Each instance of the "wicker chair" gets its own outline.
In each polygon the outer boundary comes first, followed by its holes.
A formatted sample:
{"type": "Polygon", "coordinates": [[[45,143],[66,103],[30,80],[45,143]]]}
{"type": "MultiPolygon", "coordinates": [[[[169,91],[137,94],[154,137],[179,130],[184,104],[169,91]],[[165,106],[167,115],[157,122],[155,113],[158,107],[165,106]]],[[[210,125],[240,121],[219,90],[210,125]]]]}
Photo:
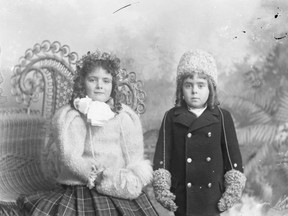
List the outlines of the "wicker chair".
{"type": "MultiPolygon", "coordinates": [[[[28,194],[53,189],[57,185],[50,179],[46,178],[41,167],[41,154],[49,139],[49,130],[50,120],[57,109],[66,104],[71,96],[76,63],[78,59],[77,53],[71,52],[69,46],[63,45],[56,41],[52,43],[46,40],[39,44],[35,44],[33,48],[26,51],[24,57],[20,57],[19,64],[14,67],[14,73],[11,79],[12,87],[12,94],[16,97],[16,101],[27,106],[21,109],[18,108],[0,109],[0,212],[0,216],[5,215],[22,215],[16,205],[16,199],[21,194],[28,194]],[[35,104],[38,109],[32,109],[35,104]]],[[[139,114],[145,113],[145,106],[144,101],[146,97],[145,93],[142,89],[142,82],[137,80],[134,72],[128,73],[123,69],[119,75],[121,95],[121,102],[130,106],[139,114]]]]}

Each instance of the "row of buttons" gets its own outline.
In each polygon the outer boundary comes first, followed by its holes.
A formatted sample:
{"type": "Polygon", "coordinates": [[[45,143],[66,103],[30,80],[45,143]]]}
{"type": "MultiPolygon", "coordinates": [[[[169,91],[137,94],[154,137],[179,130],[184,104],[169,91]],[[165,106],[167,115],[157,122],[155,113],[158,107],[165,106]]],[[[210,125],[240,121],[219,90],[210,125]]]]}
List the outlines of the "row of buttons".
{"type": "MultiPolygon", "coordinates": [[[[193,161],[192,158],[187,158],[187,162],[190,163],[193,161]]],[[[207,157],[206,160],[208,162],[212,161],[211,160],[211,157],[207,157]]]]}
{"type": "MultiPolygon", "coordinates": [[[[187,158],[187,162],[190,163],[193,161],[192,158],[187,158]]],[[[208,162],[210,162],[212,160],[211,157],[207,157],[206,160],[208,162]]],[[[237,163],[235,163],[233,164],[235,168],[238,166],[237,163]]],[[[163,165],[163,161],[158,162],[162,165],[163,165]]]]}
{"type": "MultiPolygon", "coordinates": [[[[209,131],[207,134],[207,137],[211,137],[212,135],[211,131],[210,133],[209,131]]],[[[189,138],[193,137],[192,136],[192,133],[188,133],[187,136],[189,138]]]]}
{"type": "MultiPolygon", "coordinates": [[[[187,187],[190,188],[192,187],[192,183],[188,182],[190,183],[187,183],[187,187]]],[[[212,186],[212,183],[208,183],[207,186],[209,188],[213,187],[212,186]]],[[[200,186],[200,190],[202,187],[203,186],[200,186]]]]}

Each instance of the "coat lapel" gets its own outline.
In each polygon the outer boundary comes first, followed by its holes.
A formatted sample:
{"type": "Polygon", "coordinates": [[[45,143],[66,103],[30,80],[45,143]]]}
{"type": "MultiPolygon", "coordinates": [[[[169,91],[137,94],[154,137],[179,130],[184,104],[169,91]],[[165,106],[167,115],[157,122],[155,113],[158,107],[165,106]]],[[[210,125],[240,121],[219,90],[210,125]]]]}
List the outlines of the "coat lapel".
{"type": "Polygon", "coordinates": [[[212,124],[220,122],[219,114],[220,115],[218,108],[211,109],[213,110],[207,108],[196,120],[192,122],[192,123],[189,127],[189,131],[193,131],[203,127],[205,127],[212,124]]]}
{"type": "Polygon", "coordinates": [[[196,117],[193,113],[189,112],[187,108],[182,106],[181,107],[177,107],[174,112],[175,118],[175,123],[178,123],[183,125],[187,127],[191,126],[192,122],[195,121],[196,117]]]}

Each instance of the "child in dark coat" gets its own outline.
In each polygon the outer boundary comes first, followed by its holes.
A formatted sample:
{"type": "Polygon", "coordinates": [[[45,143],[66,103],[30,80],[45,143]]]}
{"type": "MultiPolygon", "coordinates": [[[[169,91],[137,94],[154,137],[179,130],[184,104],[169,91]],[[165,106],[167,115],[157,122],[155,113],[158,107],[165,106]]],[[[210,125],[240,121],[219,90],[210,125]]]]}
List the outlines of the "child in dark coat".
{"type": "Polygon", "coordinates": [[[175,211],[175,215],[204,216],[215,216],[231,207],[241,199],[242,192],[245,186],[246,178],[243,173],[242,161],[234,125],[231,115],[228,111],[218,107],[216,87],[217,83],[217,70],[214,58],[209,54],[200,50],[186,52],[181,58],[177,70],[177,79],[176,102],[175,107],[166,112],[161,126],[154,159],[154,177],[153,184],[155,196],[158,202],[171,211],[175,211]]]}

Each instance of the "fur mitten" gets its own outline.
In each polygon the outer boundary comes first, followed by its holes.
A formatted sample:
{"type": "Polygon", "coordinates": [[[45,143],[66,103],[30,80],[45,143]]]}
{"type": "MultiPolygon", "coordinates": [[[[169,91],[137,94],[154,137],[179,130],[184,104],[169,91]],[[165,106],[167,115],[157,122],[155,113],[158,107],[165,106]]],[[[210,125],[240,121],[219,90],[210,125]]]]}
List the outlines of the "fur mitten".
{"type": "Polygon", "coordinates": [[[170,211],[176,211],[177,207],[174,201],[175,200],[175,196],[174,194],[170,192],[171,182],[171,175],[169,171],[161,168],[153,172],[153,181],[152,183],[156,200],[165,208],[169,210],[170,211]]]}
{"type": "Polygon", "coordinates": [[[225,181],[224,183],[225,187],[225,191],[222,196],[218,203],[218,208],[221,212],[225,211],[233,206],[233,205],[241,200],[242,193],[244,189],[246,181],[246,178],[244,174],[237,170],[233,169],[225,173],[224,177],[225,181]]]}

